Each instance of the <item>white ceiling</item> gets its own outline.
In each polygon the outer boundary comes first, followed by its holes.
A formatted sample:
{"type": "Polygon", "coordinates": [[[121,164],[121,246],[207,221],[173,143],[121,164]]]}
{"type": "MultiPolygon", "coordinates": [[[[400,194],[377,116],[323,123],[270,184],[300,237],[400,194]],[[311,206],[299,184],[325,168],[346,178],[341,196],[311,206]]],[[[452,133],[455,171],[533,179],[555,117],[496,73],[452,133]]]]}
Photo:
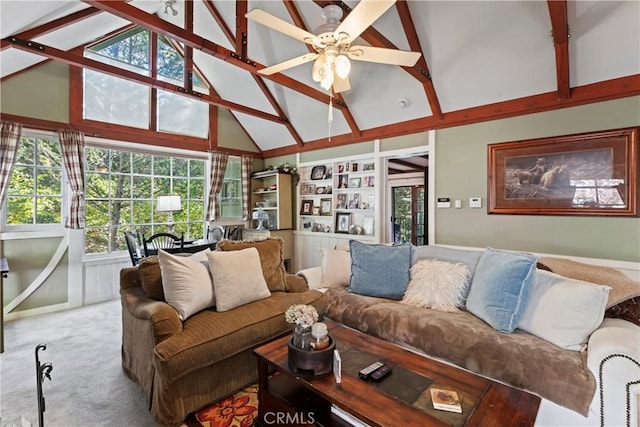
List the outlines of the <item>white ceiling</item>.
{"type": "MultiPolygon", "coordinates": [[[[546,1],[422,1],[407,1],[407,3],[431,77],[444,122],[450,114],[463,110],[557,91],[556,62],[549,8],[546,1]]],[[[423,84],[400,67],[380,64],[352,61],[351,90],[342,94],[357,128],[353,131],[347,118],[338,109],[334,109],[331,127],[327,124],[328,107],[326,103],[264,78],[267,88],[303,142],[318,142],[332,136],[346,135],[344,139],[360,140],[360,133],[404,122],[432,117],[433,113],[423,84]],[[398,102],[402,97],[409,101],[408,107],[401,109],[398,102]]],[[[640,74],[640,1],[568,1],[567,8],[569,31],[569,79],[571,88],[640,74]]],[[[222,99],[280,116],[249,71],[194,49],[194,62],[222,99]]],[[[0,37],[6,38],[70,14],[100,4],[78,1],[1,0],[0,5],[0,37]]],[[[36,42],[65,51],[93,41],[128,24],[128,20],[104,11],[95,15],[35,38],[36,42]]],[[[248,57],[259,64],[269,66],[309,52],[304,44],[249,20],[248,25],[248,57]]],[[[298,148],[295,135],[284,124],[232,110],[235,117],[261,150],[298,148]]],[[[194,33],[228,49],[235,50],[201,0],[194,0],[194,33]]],[[[399,48],[409,50],[409,43],[396,7],[392,7],[372,26],[399,48]]],[[[46,58],[9,47],[0,51],[0,74],[3,79],[46,58]]],[[[127,3],[184,29],[184,1],[178,0],[176,17],[163,13],[164,7],[162,0],[134,0],[127,3]]],[[[321,8],[312,0],[293,2],[310,32],[322,23],[321,8]]],[[[294,22],[281,0],[249,0],[247,9],[260,8],[289,22],[294,22]]],[[[236,28],[236,2],[231,0],[213,0],[213,4],[233,34],[236,28]]],[[[283,72],[287,76],[315,90],[323,91],[311,78],[311,62],[283,72]]],[[[401,125],[386,132],[403,133],[401,125]]],[[[352,9],[358,1],[346,1],[352,9]]]]}

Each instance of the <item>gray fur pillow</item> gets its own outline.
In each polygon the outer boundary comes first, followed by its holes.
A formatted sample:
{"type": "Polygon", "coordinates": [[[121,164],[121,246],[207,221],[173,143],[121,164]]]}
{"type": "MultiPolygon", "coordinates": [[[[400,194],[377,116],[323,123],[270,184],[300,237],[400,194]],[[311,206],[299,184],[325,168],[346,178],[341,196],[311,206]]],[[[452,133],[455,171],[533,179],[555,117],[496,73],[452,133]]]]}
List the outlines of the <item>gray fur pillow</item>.
{"type": "Polygon", "coordinates": [[[423,259],[416,262],[411,268],[411,278],[401,303],[414,306],[430,308],[450,312],[460,311],[458,307],[463,306],[467,295],[470,272],[466,265],[459,263],[452,263],[431,259],[423,259]]]}

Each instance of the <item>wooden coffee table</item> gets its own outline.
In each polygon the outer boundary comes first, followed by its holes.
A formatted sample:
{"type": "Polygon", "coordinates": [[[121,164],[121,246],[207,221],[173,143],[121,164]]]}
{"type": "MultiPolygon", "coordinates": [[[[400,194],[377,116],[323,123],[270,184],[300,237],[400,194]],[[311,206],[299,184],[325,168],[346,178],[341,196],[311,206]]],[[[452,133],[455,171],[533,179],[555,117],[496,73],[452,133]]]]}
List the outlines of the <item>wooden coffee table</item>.
{"type": "Polygon", "coordinates": [[[541,398],[534,395],[407,350],[385,341],[327,320],[330,336],[335,340],[342,359],[342,382],[337,384],[333,375],[317,378],[306,378],[292,372],[288,365],[288,335],[253,350],[258,359],[259,383],[259,413],[256,423],[261,426],[284,425],[305,425],[342,426],[351,425],[331,411],[333,405],[371,426],[435,426],[442,425],[475,426],[529,426],[534,424],[541,398]],[[455,390],[462,399],[463,414],[433,410],[429,391],[431,387],[455,390]],[[358,378],[357,371],[378,359],[393,366],[392,374],[379,383],[366,382],[358,378]]]}

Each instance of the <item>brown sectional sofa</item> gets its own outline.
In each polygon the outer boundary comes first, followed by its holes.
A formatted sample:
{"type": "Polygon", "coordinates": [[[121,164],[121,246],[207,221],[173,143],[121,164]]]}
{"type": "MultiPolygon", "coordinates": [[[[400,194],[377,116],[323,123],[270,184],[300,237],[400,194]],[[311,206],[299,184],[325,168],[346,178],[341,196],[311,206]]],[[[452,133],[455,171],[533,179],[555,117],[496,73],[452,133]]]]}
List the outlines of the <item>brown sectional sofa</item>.
{"type": "Polygon", "coordinates": [[[162,300],[162,287],[157,287],[160,277],[160,267],[156,258],[151,256],[136,267],[122,269],[120,279],[122,310],[122,367],[127,376],[141,386],[146,394],[152,416],[161,425],[179,426],[187,415],[257,380],[256,360],[251,351],[256,347],[290,331],[293,325],[286,323],[284,314],[287,308],[296,304],[309,304],[315,306],[319,313],[325,312],[325,301],[322,293],[308,289],[303,278],[292,275],[285,275],[287,291],[272,291],[268,298],[252,302],[224,312],[218,312],[213,308],[206,309],[182,321],[174,308],[162,300]],[[149,286],[153,281],[155,288],[149,286]]]}

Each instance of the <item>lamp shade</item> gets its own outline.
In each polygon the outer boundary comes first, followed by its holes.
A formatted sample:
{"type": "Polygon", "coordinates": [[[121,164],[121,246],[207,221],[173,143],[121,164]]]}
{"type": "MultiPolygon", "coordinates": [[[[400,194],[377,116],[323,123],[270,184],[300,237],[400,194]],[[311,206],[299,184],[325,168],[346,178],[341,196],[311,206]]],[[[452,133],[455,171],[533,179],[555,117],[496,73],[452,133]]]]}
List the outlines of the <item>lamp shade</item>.
{"type": "Polygon", "coordinates": [[[183,210],[182,209],[180,196],[176,195],[169,195],[167,196],[158,196],[156,204],[156,211],[163,212],[171,212],[183,210]]]}

